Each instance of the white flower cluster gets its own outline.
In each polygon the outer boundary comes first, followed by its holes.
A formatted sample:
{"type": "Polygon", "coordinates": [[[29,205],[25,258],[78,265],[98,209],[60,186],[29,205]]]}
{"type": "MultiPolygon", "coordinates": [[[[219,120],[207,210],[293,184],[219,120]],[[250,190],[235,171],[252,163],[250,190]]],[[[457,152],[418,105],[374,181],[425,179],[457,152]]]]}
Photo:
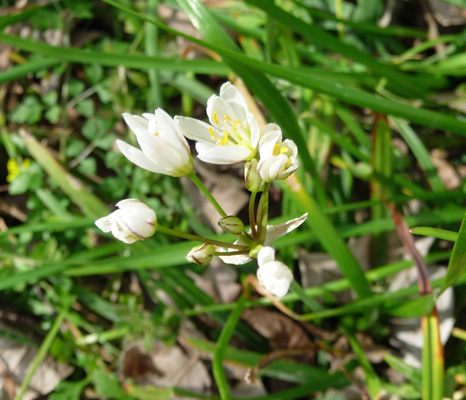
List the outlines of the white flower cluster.
{"type": "MultiPolygon", "coordinates": [[[[138,166],[152,172],[178,177],[193,175],[193,162],[187,138],[195,141],[198,158],[206,163],[226,165],[245,161],[245,182],[248,189],[253,192],[267,191],[271,181],[287,179],[299,166],[297,147],[292,140],[283,140],[281,128],[272,122],[261,130],[255,116],[249,111],[245,97],[232,83],[226,82],[221,88],[219,96],[213,95],[207,102],[208,123],[190,117],[176,116],[173,120],[163,109],[158,109],[152,114],[146,113],[141,116],[124,113],[123,118],[135,135],[140,148],[134,147],[118,139],[117,146],[126,158],[138,166]]],[[[257,257],[259,266],[257,273],[259,283],[271,293],[279,297],[286,295],[293,277],[291,271],[282,263],[275,260],[275,251],[271,246],[276,239],[301,225],[308,215],[276,226],[266,226],[266,216],[261,230],[261,221],[251,221],[251,231],[246,231],[243,224],[235,217],[223,215],[219,223],[224,230],[238,235],[238,240],[233,245],[223,247],[205,240],[203,244],[192,249],[186,258],[192,262],[206,264],[216,255],[221,256],[222,260],[231,264],[243,264],[257,257]],[[251,249],[261,249],[256,255],[251,249]]],[[[96,225],[105,232],[110,232],[119,240],[129,243],[152,236],[157,229],[156,213],[139,200],[129,199],[117,203],[118,210],[96,221],[96,225]]],[[[258,213],[259,218],[269,213],[267,208],[258,213]]]]}

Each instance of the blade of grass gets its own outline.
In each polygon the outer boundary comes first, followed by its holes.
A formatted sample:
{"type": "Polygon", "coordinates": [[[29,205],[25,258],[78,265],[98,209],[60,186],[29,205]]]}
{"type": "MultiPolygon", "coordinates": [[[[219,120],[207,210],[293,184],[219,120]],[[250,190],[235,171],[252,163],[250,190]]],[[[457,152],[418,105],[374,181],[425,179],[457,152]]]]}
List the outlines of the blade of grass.
{"type": "Polygon", "coordinates": [[[444,192],[445,188],[441,180],[426,148],[421,140],[411,127],[404,121],[398,118],[391,118],[397,127],[399,132],[415,156],[421,167],[425,172],[433,192],[444,192]]]}
{"type": "Polygon", "coordinates": [[[422,360],[422,400],[442,400],[444,392],[444,370],[443,347],[440,338],[439,321],[436,308],[434,308],[430,314],[423,317],[421,322],[423,333],[422,360]]]}
{"type": "MultiPolygon", "coordinates": [[[[150,89],[148,93],[149,96],[148,101],[148,109],[153,110],[163,105],[162,101],[159,72],[155,69],[148,69],[148,75],[150,83],[150,89]]],[[[145,31],[145,52],[147,56],[158,56],[158,26],[145,21],[144,27],[145,31]]],[[[158,17],[158,6],[159,0],[148,0],[147,5],[147,15],[155,19],[158,17]]]]}
{"type": "Polygon", "coordinates": [[[456,239],[455,244],[453,248],[452,255],[450,259],[444,284],[441,290],[443,291],[454,284],[457,279],[466,271],[466,214],[465,214],[456,239]]]}
{"type": "Polygon", "coordinates": [[[58,162],[51,154],[46,147],[41,144],[32,136],[23,130],[19,132],[24,139],[27,149],[31,155],[70,198],[83,212],[86,216],[96,219],[108,213],[108,208],[102,201],[90,192],[87,189],[78,179],[70,175],[58,162]]]}
{"type": "Polygon", "coordinates": [[[417,227],[409,229],[412,234],[424,236],[429,236],[444,240],[455,242],[458,237],[458,233],[456,232],[446,230],[437,228],[425,227],[417,227]]]}
{"type": "Polygon", "coordinates": [[[51,328],[47,334],[38,351],[36,356],[32,362],[26,375],[22,382],[17,394],[14,400],[22,400],[25,393],[35,373],[42,362],[46,356],[54,340],[57,335],[62,324],[68,314],[69,304],[64,304],[63,309],[58,315],[53,324],[51,328]]]}
{"type": "Polygon", "coordinates": [[[222,400],[231,400],[231,395],[223,364],[223,362],[227,348],[232,336],[234,330],[238,322],[244,307],[246,297],[242,296],[237,303],[236,307],[232,310],[222,330],[215,349],[212,364],[213,373],[222,400]]]}
{"type": "Polygon", "coordinates": [[[350,283],[352,288],[359,297],[363,298],[371,295],[371,290],[360,265],[336,231],[334,227],[324,214],[314,199],[308,194],[303,186],[295,175],[290,183],[289,179],[286,184],[281,185],[297,202],[309,215],[306,221],[327,252],[333,257],[344,275],[350,283]]]}
{"type": "Polygon", "coordinates": [[[365,65],[378,76],[387,78],[392,84],[393,88],[409,97],[415,96],[422,97],[426,95],[425,83],[421,83],[402,72],[390,66],[380,62],[369,54],[351,45],[345,43],[312,24],[308,24],[282,9],[276,6],[272,1],[266,0],[247,0],[247,3],[251,4],[259,8],[288,28],[299,34],[311,44],[324,48],[365,65]]]}
{"type": "Polygon", "coordinates": [[[8,82],[17,80],[30,73],[32,73],[55,66],[62,62],[58,59],[34,59],[24,64],[17,66],[5,71],[0,72],[0,84],[8,82]]]}
{"type": "Polygon", "coordinates": [[[367,389],[372,399],[379,398],[382,391],[382,387],[381,382],[368,359],[363,349],[354,334],[344,327],[340,327],[340,328],[348,339],[349,343],[361,366],[365,374],[366,382],[367,389]]]}
{"type": "Polygon", "coordinates": [[[114,67],[123,66],[130,68],[148,70],[157,70],[181,72],[190,71],[201,74],[213,74],[223,76],[228,74],[231,70],[224,64],[219,62],[208,60],[191,60],[175,58],[152,57],[134,54],[130,55],[124,54],[117,54],[85,50],[69,47],[52,46],[47,44],[2,33],[0,33],[0,42],[10,45],[35,54],[41,54],[55,59],[59,62],[67,61],[82,64],[99,64],[103,66],[114,67]]]}

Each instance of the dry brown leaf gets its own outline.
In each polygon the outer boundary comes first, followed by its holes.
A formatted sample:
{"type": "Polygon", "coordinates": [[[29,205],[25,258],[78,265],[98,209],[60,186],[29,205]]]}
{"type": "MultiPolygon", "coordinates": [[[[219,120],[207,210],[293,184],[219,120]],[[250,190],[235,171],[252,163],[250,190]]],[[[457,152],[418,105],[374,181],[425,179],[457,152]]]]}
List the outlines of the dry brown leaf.
{"type": "Polygon", "coordinates": [[[243,310],[242,318],[257,331],[269,340],[270,346],[274,349],[308,349],[313,348],[313,344],[308,337],[306,332],[299,324],[288,317],[280,313],[262,308],[254,308],[243,310]]]}
{"type": "MultiPolygon", "coordinates": [[[[13,380],[16,384],[16,392],[24,379],[31,365],[37,354],[38,349],[33,347],[22,344],[8,338],[0,338],[0,398],[6,400],[10,398],[8,393],[12,391],[11,385],[13,380]]],[[[52,391],[58,383],[72,373],[73,367],[67,364],[58,362],[51,357],[46,357],[39,366],[31,381],[28,390],[21,400],[30,400],[34,399],[39,395],[44,395],[52,391]]]]}

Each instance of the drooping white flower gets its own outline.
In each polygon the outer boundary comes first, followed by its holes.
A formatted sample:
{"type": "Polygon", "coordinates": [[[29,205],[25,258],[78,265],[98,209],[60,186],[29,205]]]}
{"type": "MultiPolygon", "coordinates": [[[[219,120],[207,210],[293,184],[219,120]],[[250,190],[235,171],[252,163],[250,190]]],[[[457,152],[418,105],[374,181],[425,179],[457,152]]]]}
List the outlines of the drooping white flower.
{"type": "Polygon", "coordinates": [[[286,295],[289,289],[289,287],[293,279],[293,275],[291,271],[283,262],[275,261],[275,250],[271,247],[264,247],[259,251],[258,258],[258,263],[259,267],[257,271],[257,277],[260,284],[270,293],[277,297],[282,297],[286,295]]]}
{"type": "MultiPolygon", "coordinates": [[[[308,213],[306,213],[298,218],[293,219],[277,225],[268,225],[266,229],[266,234],[264,244],[264,246],[272,246],[275,241],[279,238],[289,233],[297,228],[307,219],[308,213]]],[[[219,258],[224,262],[228,264],[237,265],[241,265],[247,263],[253,259],[247,255],[233,255],[231,256],[220,256],[219,258]]],[[[241,237],[234,242],[235,245],[245,245],[241,237]]],[[[227,250],[230,251],[235,251],[233,250],[227,250]]]]}
{"type": "Polygon", "coordinates": [[[198,153],[198,158],[207,163],[226,165],[251,159],[256,153],[260,135],[260,129],[256,118],[248,109],[246,100],[241,92],[230,82],[226,82],[221,88],[219,96],[215,95],[211,96],[207,103],[207,113],[210,124],[198,120],[193,118],[178,116],[174,118],[179,124],[184,135],[189,138],[196,141],[196,149],[198,153]]]}
{"type": "Polygon", "coordinates": [[[298,150],[296,145],[292,140],[288,139],[282,141],[282,133],[281,129],[278,125],[271,123],[264,128],[262,137],[259,144],[259,151],[260,159],[257,168],[259,174],[264,181],[269,182],[276,180],[283,180],[290,176],[293,172],[299,168],[299,162],[297,159],[298,150]]]}
{"type": "Polygon", "coordinates": [[[168,114],[163,109],[157,109],[154,114],[146,113],[141,116],[124,113],[123,117],[125,121],[136,136],[141,150],[134,147],[121,140],[117,140],[117,145],[121,152],[132,162],[138,166],[151,172],[169,175],[175,177],[182,177],[193,171],[193,164],[189,146],[178,126],[168,114]]]}
{"type": "Polygon", "coordinates": [[[119,209],[106,216],[95,221],[95,225],[104,232],[111,232],[114,237],[126,243],[132,243],[138,240],[143,240],[149,238],[156,232],[157,226],[157,220],[156,213],[144,203],[136,199],[128,199],[118,202],[116,205],[119,209]]]}

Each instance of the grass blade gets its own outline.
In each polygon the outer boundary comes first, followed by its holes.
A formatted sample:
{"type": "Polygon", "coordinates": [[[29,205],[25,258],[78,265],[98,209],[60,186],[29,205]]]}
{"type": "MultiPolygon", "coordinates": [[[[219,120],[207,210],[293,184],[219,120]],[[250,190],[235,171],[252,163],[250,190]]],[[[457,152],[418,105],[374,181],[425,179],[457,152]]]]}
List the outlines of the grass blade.
{"type": "Polygon", "coordinates": [[[466,271],[466,214],[465,214],[455,243],[449,263],[444,283],[442,287],[442,291],[453,285],[458,278],[466,271]]]}

